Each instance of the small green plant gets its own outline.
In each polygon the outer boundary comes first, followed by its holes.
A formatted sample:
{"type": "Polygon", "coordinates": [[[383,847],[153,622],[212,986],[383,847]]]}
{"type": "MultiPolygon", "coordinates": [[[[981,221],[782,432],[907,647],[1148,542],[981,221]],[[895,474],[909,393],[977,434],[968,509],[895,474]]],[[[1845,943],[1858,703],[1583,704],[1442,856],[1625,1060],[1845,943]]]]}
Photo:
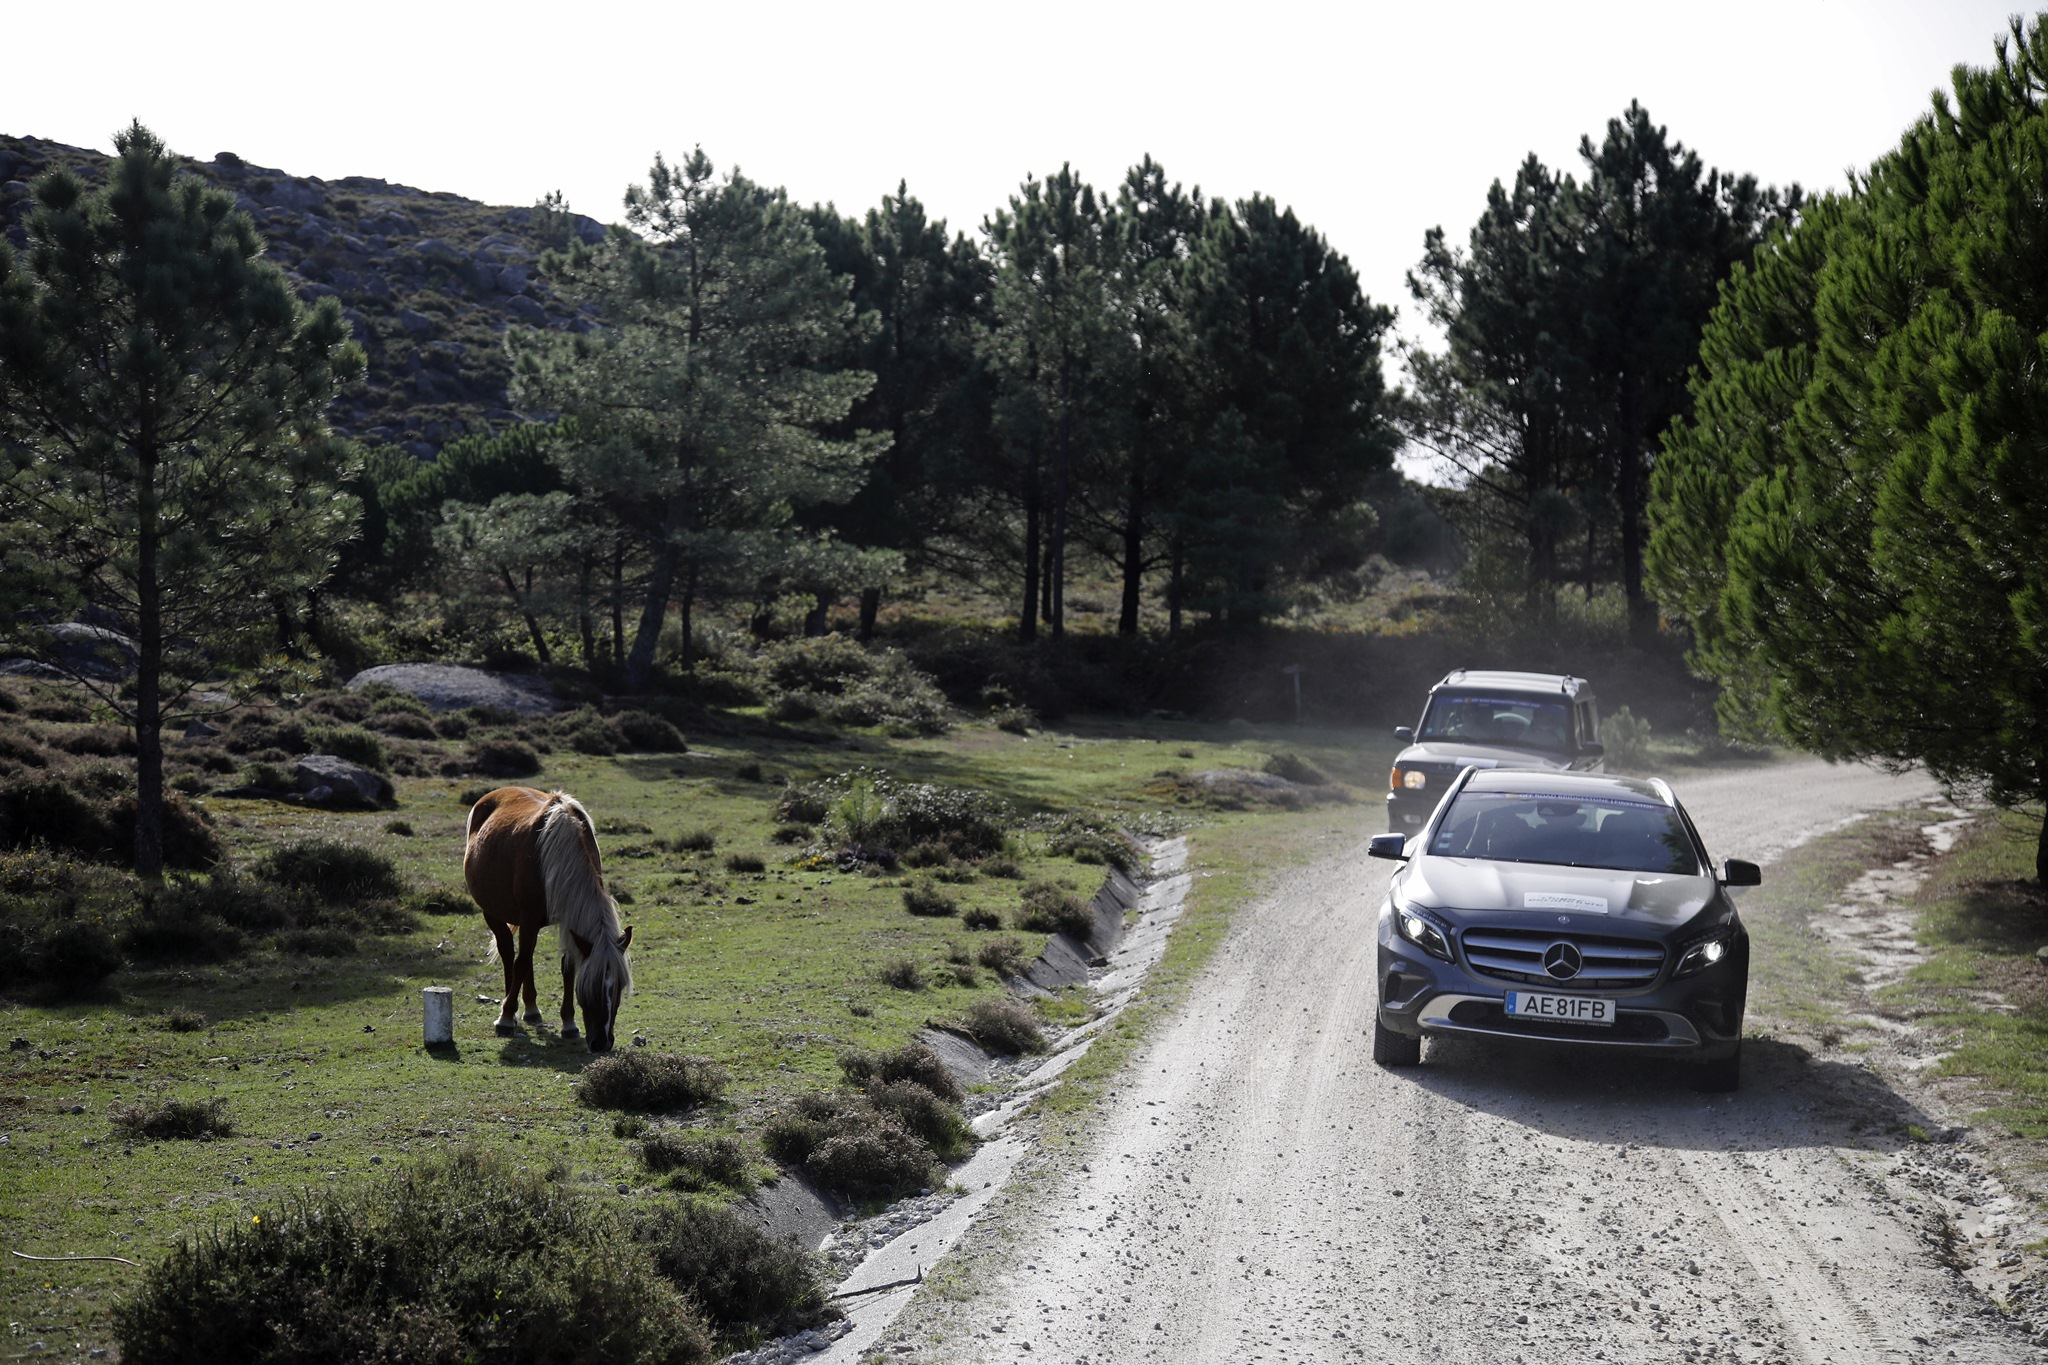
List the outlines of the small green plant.
{"type": "Polygon", "coordinates": [[[1002,916],[994,910],[983,907],[971,907],[960,913],[963,926],[971,930],[990,930],[999,929],[1002,924],[1002,916]]]}
{"type": "Polygon", "coordinates": [[[984,967],[1002,977],[1011,978],[1021,975],[1027,960],[1023,945],[1014,938],[1005,937],[991,940],[980,947],[975,958],[984,967]]]}
{"type": "Polygon", "coordinates": [[[765,871],[765,861],[757,855],[745,854],[731,854],[725,860],[725,868],[734,874],[757,874],[765,871]]]}
{"type": "Polygon", "coordinates": [[[110,1113],[110,1120],[115,1128],[132,1139],[163,1140],[186,1139],[208,1140],[233,1136],[234,1126],[226,1111],[226,1100],[219,1098],[200,1100],[170,1098],[153,1105],[138,1104],[117,1108],[110,1113]]]}
{"type": "Polygon", "coordinates": [[[201,1031],[206,1027],[207,1020],[204,1014],[196,1010],[183,1006],[176,1006],[167,1011],[158,1021],[158,1026],[171,1032],[182,1033],[189,1033],[201,1031]]]}
{"type": "Polygon", "coordinates": [[[386,832],[398,837],[411,838],[417,833],[409,821],[402,819],[393,819],[385,823],[384,828],[386,832]]]}
{"type": "Polygon", "coordinates": [[[384,740],[372,732],[353,726],[307,726],[306,743],[310,752],[331,754],[377,772],[388,771],[390,759],[384,740]]]}
{"type": "Polygon", "coordinates": [[[714,831],[703,829],[681,832],[669,840],[667,846],[675,852],[685,852],[708,853],[715,851],[718,837],[714,831]]]}
{"type": "Polygon", "coordinates": [[[597,1059],[586,1067],[576,1087],[578,1101],[592,1108],[657,1112],[676,1112],[721,1098],[728,1080],[724,1068],[706,1059],[635,1049],[597,1059]]]}
{"type": "Polygon", "coordinates": [[[958,910],[957,899],[939,889],[935,883],[928,879],[922,879],[903,889],[902,897],[905,908],[912,915],[931,917],[953,916],[958,910]]]}
{"type": "Polygon", "coordinates": [[[895,989],[909,991],[922,991],[926,985],[921,967],[915,959],[906,956],[889,960],[878,970],[878,977],[885,984],[895,989]]]}

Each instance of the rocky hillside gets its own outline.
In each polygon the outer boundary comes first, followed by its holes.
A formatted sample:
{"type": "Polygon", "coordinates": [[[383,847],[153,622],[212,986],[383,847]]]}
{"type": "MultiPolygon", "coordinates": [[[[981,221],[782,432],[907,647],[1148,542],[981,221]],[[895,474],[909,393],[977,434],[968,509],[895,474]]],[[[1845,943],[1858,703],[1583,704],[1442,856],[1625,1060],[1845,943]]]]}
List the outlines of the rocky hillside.
{"type": "MultiPolygon", "coordinates": [[[[505,399],[509,367],[501,339],[507,326],[578,328],[587,324],[559,303],[533,267],[545,244],[533,209],[492,206],[365,177],[324,181],[249,164],[229,151],[189,164],[191,171],[233,192],[267,239],[269,255],[297,285],[302,297],[337,296],[369,358],[369,378],[337,401],[330,414],[336,429],[368,443],[398,445],[424,460],[464,433],[499,429],[516,418],[505,399]]],[[[24,244],[30,182],[46,168],[65,165],[96,184],[110,156],[35,138],[0,135],[0,229],[17,248],[24,244]]],[[[605,231],[595,220],[577,217],[570,226],[588,240],[605,231]]]]}

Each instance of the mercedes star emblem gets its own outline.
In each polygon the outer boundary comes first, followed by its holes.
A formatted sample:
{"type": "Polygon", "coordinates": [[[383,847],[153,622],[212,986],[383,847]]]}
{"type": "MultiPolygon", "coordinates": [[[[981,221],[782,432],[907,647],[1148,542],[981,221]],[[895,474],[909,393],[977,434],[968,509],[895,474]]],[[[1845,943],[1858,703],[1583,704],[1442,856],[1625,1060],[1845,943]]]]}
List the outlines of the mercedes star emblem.
{"type": "Polygon", "coordinates": [[[1556,941],[1546,949],[1543,958],[1544,969],[1551,978],[1561,981],[1572,979],[1578,975],[1583,965],[1582,955],[1576,945],[1568,941],[1556,941]]]}

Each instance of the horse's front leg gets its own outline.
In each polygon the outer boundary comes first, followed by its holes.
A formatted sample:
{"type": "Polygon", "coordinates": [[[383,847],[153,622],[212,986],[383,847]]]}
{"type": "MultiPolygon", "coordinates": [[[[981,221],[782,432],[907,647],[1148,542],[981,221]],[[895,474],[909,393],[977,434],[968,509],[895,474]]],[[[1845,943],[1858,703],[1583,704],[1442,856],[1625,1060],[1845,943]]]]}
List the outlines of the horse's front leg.
{"type": "Polygon", "coordinates": [[[519,961],[511,926],[494,921],[487,921],[496,943],[497,951],[506,977],[500,1016],[495,1025],[495,1031],[501,1035],[512,1035],[518,1032],[516,1017],[516,1003],[519,984],[519,961]]]}
{"type": "MultiPolygon", "coordinates": [[[[521,926],[519,938],[518,959],[519,980],[523,990],[526,1023],[537,1028],[544,1020],[538,1008],[533,958],[539,934],[539,925],[521,926]]],[[[512,993],[508,991],[506,1006],[508,1015],[512,1008],[512,993]]]]}
{"type": "Polygon", "coordinates": [[[565,953],[561,960],[563,987],[563,997],[561,1009],[561,1035],[564,1040],[573,1040],[580,1036],[575,1017],[574,981],[576,968],[565,953]]]}

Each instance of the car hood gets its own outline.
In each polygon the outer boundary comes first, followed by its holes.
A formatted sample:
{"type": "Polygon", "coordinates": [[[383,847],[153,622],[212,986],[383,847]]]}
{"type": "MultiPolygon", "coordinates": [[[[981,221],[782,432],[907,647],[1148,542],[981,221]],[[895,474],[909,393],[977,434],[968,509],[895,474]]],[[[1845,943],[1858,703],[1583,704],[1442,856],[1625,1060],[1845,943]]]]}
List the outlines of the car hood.
{"type": "Polygon", "coordinates": [[[1500,747],[1448,742],[1430,742],[1408,746],[1398,756],[1395,764],[1426,763],[1443,763],[1454,767],[1564,769],[1570,764],[1570,756],[1555,752],[1504,746],[1500,747]]]}
{"type": "Polygon", "coordinates": [[[1514,912],[1553,917],[1567,915],[1583,928],[1604,918],[1674,927],[1695,918],[1714,897],[1718,887],[1711,876],[1684,876],[1427,856],[1412,861],[1402,888],[1404,898],[1422,906],[1480,913],[1514,912]]]}

